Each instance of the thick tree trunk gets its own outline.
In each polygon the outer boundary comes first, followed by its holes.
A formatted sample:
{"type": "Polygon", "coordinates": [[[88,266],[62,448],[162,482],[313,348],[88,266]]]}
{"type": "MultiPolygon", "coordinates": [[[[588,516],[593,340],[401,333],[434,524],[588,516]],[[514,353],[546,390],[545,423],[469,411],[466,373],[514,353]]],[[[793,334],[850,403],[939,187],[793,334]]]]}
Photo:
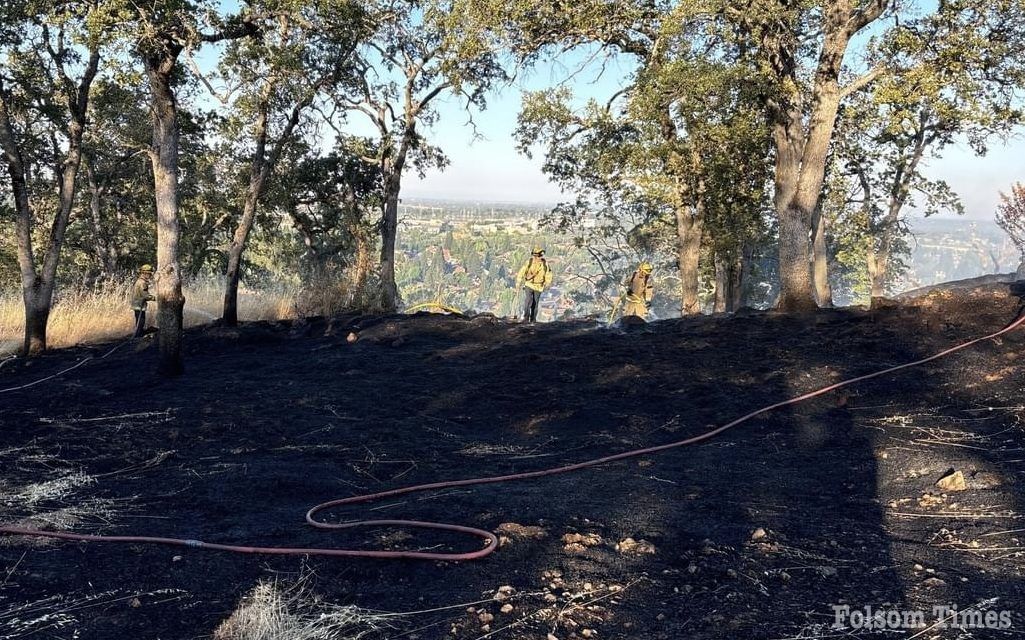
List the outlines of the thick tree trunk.
{"type": "Polygon", "coordinates": [[[813,240],[812,244],[813,264],[813,275],[816,298],[819,307],[829,308],[833,307],[833,303],[831,287],[829,280],[828,257],[828,249],[826,237],[827,221],[822,212],[821,203],[815,209],[813,220],[813,240]]]}
{"type": "Polygon", "coordinates": [[[779,310],[797,312],[814,310],[817,306],[810,259],[813,214],[821,196],[825,175],[827,158],[841,97],[839,75],[850,38],[862,28],[876,19],[888,4],[882,0],[871,0],[864,6],[854,6],[845,0],[826,2],[822,12],[823,43],[819,55],[811,92],[807,97],[808,117],[805,124],[805,109],[787,93],[798,85],[795,40],[780,37],[774,30],[766,31],[768,38],[763,44],[780,83],[779,102],[770,102],[770,114],[774,123],[773,138],[776,149],[776,183],[775,206],[779,227],[780,294],[778,305],[779,310]]]}
{"type": "Polygon", "coordinates": [[[24,292],[25,326],[24,339],[22,351],[23,355],[35,355],[47,349],[47,325],[51,307],[53,287],[44,283],[40,283],[41,287],[31,287],[24,292]]]}
{"type": "Polygon", "coordinates": [[[678,253],[678,267],[681,284],[681,314],[686,315],[700,314],[700,302],[698,297],[700,273],[699,267],[704,218],[703,202],[693,207],[684,206],[678,207],[676,211],[676,218],[678,253]]]}
{"type": "Polygon", "coordinates": [[[801,158],[803,146],[800,113],[787,112],[780,115],[773,128],[773,137],[775,149],[774,203],[778,224],[778,255],[780,276],[780,291],[777,307],[785,311],[805,311],[816,308],[812,283],[810,264],[810,210],[804,211],[795,201],[801,177],[801,158]]]}
{"type": "Polygon", "coordinates": [[[393,311],[397,309],[399,298],[397,286],[395,279],[395,250],[396,246],[398,217],[397,211],[400,187],[398,176],[393,175],[387,179],[383,216],[381,226],[382,243],[380,264],[381,276],[381,295],[382,305],[386,311],[393,311]]]}
{"type": "Polygon", "coordinates": [[[155,279],[156,291],[159,358],[158,371],[164,375],[179,375],[183,370],[181,350],[183,333],[183,311],[185,300],[182,293],[181,270],[179,262],[180,224],[178,214],[178,154],[179,136],[176,99],[171,84],[171,75],[175,65],[177,53],[167,53],[161,56],[147,59],[146,64],[152,96],[153,124],[153,147],[151,153],[151,161],[154,178],[157,222],[157,271],[155,279]]]}

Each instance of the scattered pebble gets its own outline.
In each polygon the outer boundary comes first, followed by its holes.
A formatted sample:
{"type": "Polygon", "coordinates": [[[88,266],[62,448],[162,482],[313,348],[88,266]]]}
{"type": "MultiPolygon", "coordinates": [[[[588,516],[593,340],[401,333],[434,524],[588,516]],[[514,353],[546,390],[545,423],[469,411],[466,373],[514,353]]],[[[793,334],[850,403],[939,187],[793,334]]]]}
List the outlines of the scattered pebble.
{"type": "Polygon", "coordinates": [[[616,544],[615,548],[619,553],[636,555],[647,554],[652,554],[656,553],[656,549],[653,544],[643,539],[635,540],[629,537],[616,544]]]}

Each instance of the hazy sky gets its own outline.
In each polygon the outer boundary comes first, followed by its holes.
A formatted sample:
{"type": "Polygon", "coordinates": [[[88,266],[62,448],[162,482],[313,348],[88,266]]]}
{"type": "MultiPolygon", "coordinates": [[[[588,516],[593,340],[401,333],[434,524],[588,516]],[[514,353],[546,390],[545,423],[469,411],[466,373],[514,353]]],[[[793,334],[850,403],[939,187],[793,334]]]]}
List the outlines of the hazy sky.
{"type": "MultiPolygon", "coordinates": [[[[512,136],[520,108],[522,89],[538,89],[565,81],[577,94],[607,96],[614,92],[625,67],[614,64],[606,68],[604,75],[599,75],[593,64],[582,67],[580,54],[535,71],[515,84],[491,93],[487,111],[473,114],[481,139],[474,140],[465,110],[456,102],[448,102],[442,106],[442,118],[429,137],[447,153],[451,163],[444,171],[432,171],[422,180],[411,173],[404,178],[403,196],[522,202],[555,202],[567,198],[541,174],[541,157],[529,159],[517,152],[512,136]]],[[[926,168],[928,177],[946,180],[962,198],[968,216],[991,219],[1001,190],[1007,191],[1012,182],[1025,180],[1025,138],[1021,132],[1005,143],[994,139],[986,156],[977,158],[965,143],[948,147],[941,158],[930,159],[926,168]]]]}

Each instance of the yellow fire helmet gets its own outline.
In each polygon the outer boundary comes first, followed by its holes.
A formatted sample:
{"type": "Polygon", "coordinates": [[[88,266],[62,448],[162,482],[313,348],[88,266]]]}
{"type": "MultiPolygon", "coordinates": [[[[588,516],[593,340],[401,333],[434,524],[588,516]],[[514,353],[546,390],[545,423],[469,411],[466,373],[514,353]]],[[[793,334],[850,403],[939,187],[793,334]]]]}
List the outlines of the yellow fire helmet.
{"type": "Polygon", "coordinates": [[[645,262],[640,263],[639,267],[639,271],[647,274],[653,272],[653,267],[650,262],[645,261],[645,262]]]}
{"type": "Polygon", "coordinates": [[[154,271],[154,267],[149,264],[145,264],[140,267],[140,272],[153,273],[154,271]]]}
{"type": "Polygon", "coordinates": [[[544,248],[543,248],[539,246],[535,246],[532,251],[532,255],[536,256],[540,256],[544,255],[545,251],[544,248]]]}

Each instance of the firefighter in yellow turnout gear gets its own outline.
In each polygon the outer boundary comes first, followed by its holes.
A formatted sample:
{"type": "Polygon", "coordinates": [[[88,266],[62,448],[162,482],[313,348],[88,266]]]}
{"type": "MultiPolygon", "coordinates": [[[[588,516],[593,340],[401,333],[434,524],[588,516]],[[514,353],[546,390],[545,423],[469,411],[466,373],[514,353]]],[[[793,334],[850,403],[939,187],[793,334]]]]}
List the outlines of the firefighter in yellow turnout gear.
{"type": "Polygon", "coordinates": [[[625,291],[624,295],[625,301],[623,316],[634,316],[642,318],[646,317],[649,305],[653,297],[654,289],[651,275],[654,267],[648,262],[642,262],[637,269],[624,283],[625,291]]]}
{"type": "Polygon", "coordinates": [[[537,313],[539,308],[541,293],[552,284],[552,273],[544,257],[544,249],[540,247],[535,247],[529,260],[519,271],[516,278],[516,288],[523,290],[523,321],[531,323],[536,322],[537,313]]]}

